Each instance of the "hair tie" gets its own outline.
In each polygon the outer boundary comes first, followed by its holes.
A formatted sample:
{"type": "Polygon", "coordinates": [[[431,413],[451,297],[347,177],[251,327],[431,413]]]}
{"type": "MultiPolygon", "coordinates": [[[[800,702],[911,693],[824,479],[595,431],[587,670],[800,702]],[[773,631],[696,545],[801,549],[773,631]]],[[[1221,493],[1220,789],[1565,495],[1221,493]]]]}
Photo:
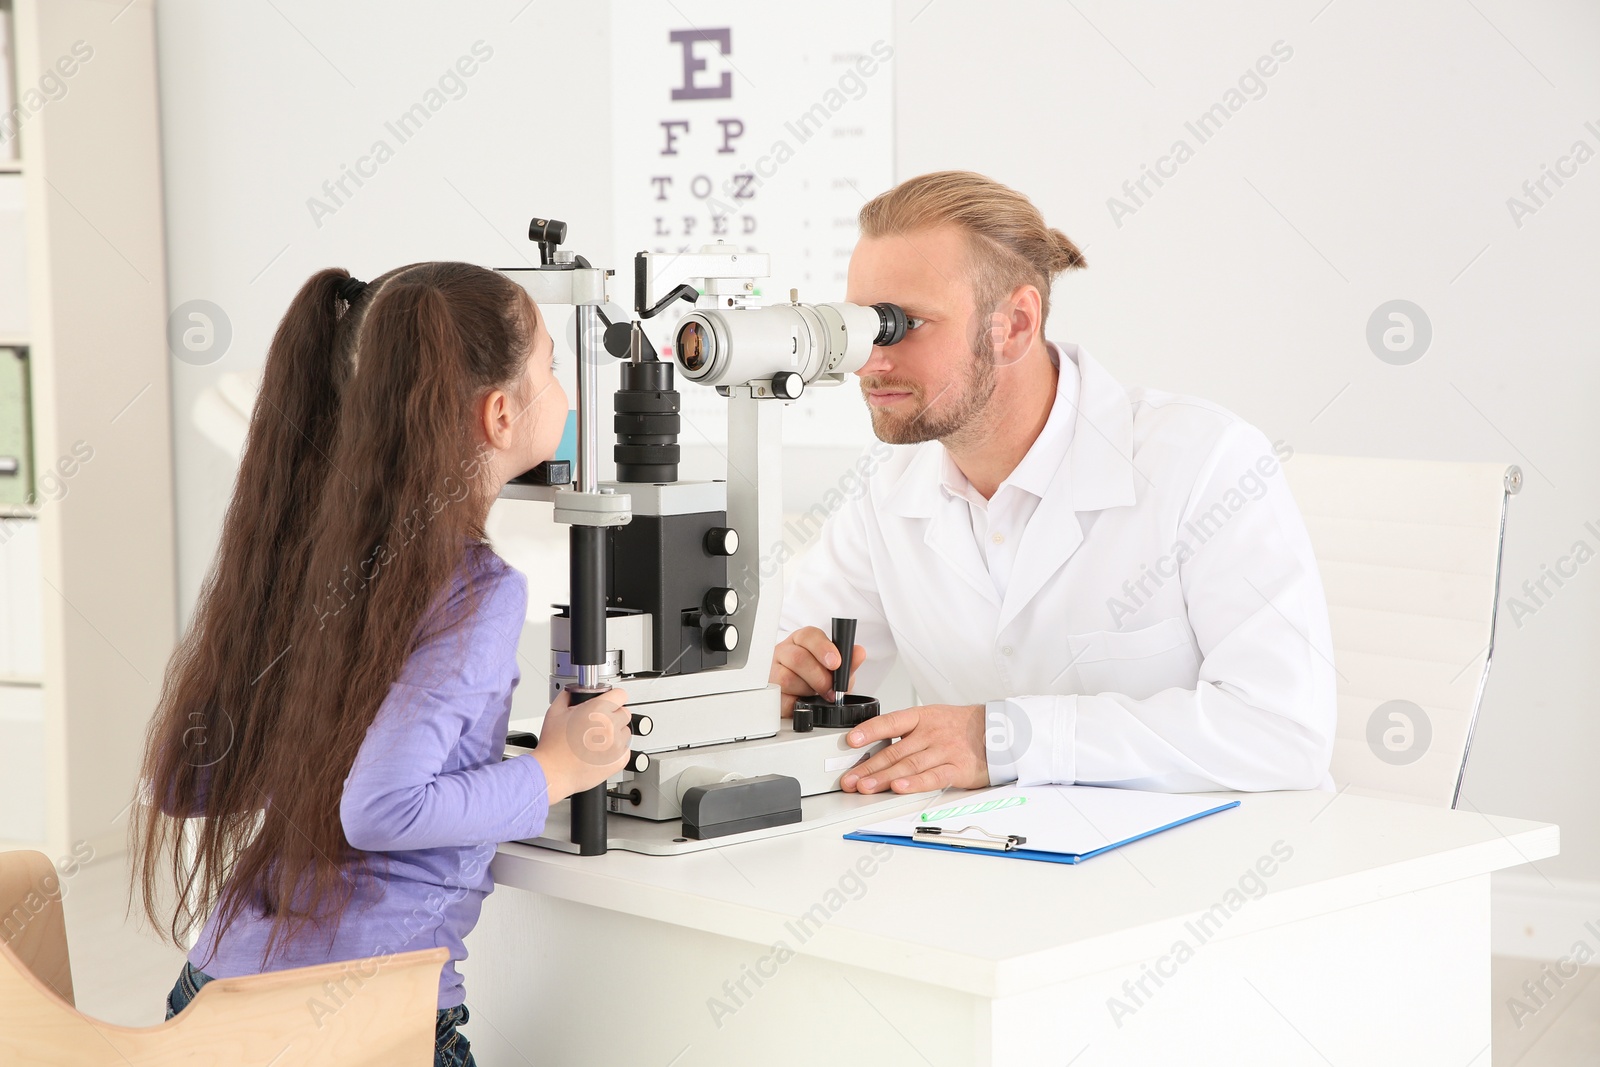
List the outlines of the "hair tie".
{"type": "Polygon", "coordinates": [[[337,294],[348,303],[352,303],[366,290],[368,283],[351,276],[341,281],[337,289],[337,294]]]}

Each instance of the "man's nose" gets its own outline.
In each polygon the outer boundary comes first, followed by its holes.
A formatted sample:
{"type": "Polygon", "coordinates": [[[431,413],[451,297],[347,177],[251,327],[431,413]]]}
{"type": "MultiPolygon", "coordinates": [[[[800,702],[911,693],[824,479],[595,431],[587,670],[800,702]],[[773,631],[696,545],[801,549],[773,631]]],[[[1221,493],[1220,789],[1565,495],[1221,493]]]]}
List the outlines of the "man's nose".
{"type": "Polygon", "coordinates": [[[889,347],[873,345],[868,359],[856,372],[859,377],[874,377],[888,374],[892,370],[891,351],[889,347]]]}

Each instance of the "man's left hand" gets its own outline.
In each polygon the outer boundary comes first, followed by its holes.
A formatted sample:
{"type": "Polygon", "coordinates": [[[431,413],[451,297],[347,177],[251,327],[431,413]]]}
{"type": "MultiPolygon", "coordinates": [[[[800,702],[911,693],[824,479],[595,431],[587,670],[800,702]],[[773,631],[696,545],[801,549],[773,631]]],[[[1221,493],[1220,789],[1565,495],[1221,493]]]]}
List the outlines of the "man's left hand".
{"type": "Polygon", "coordinates": [[[869,794],[889,788],[898,793],[913,793],[948,788],[980,788],[990,785],[985,747],[985,705],[930,705],[913,707],[873,717],[850,731],[847,743],[858,748],[884,738],[902,738],[855,766],[842,778],[843,790],[869,794]]]}

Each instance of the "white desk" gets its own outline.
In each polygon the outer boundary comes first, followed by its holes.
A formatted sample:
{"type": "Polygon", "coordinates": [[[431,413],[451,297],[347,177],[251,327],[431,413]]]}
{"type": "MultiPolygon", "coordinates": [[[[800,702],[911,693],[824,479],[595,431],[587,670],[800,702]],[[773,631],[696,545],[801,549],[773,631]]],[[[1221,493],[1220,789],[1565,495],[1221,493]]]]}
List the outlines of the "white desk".
{"type": "Polygon", "coordinates": [[[828,1064],[1037,1065],[1226,1064],[1488,1067],[1490,1039],[1489,872],[1557,854],[1558,828],[1549,825],[1321,792],[1235,794],[1242,805],[1074,866],[844,841],[835,827],[671,858],[618,853],[586,859],[519,845],[503,845],[492,867],[497,884],[467,945],[468,1034],[482,1062],[564,1067],[611,1063],[664,1067],[828,1064]]]}

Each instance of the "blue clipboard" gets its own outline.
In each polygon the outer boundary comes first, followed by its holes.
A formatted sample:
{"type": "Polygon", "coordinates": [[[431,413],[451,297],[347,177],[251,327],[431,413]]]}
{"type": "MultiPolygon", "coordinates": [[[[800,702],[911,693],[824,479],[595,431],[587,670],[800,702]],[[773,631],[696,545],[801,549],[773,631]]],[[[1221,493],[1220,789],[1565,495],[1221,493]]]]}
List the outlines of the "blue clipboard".
{"type": "Polygon", "coordinates": [[[1093,850],[1079,853],[1046,851],[1016,847],[1010,848],[975,847],[917,840],[905,835],[856,831],[844,834],[844,839],[871,842],[879,842],[898,846],[1057,863],[1076,864],[1130,843],[1219,812],[1239,806],[1240,800],[1231,800],[1165,824],[1108,844],[1093,850]]]}

